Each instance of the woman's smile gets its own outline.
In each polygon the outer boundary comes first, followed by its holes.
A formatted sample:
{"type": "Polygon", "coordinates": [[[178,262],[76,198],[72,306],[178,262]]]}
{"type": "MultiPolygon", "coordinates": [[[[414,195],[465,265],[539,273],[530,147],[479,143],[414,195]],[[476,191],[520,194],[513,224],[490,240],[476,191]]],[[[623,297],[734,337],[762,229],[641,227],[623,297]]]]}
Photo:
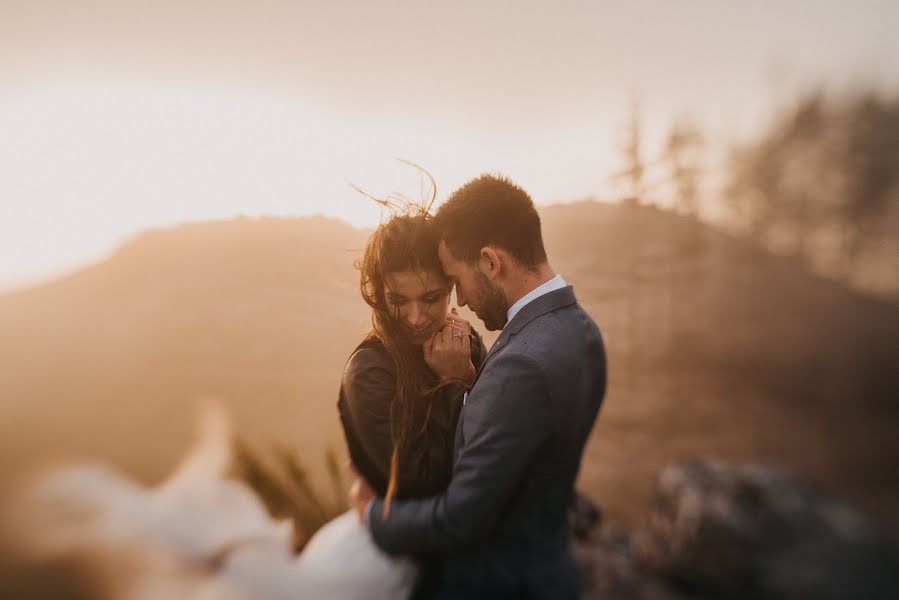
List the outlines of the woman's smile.
{"type": "Polygon", "coordinates": [[[387,284],[386,299],[393,315],[403,326],[414,343],[422,343],[441,327],[446,315],[449,301],[449,283],[442,273],[435,271],[421,270],[423,271],[412,270],[387,274],[385,278],[387,284]]]}

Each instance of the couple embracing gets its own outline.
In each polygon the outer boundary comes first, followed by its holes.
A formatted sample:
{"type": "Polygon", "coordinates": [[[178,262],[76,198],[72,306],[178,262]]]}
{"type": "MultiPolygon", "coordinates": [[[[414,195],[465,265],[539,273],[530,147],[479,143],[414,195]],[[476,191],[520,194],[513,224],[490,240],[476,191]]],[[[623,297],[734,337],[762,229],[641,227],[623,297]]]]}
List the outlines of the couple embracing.
{"type": "Polygon", "coordinates": [[[362,296],[372,309],[373,329],[347,361],[337,405],[357,479],[350,494],[354,509],[322,528],[304,552],[304,559],[343,563],[343,583],[333,597],[474,599],[533,598],[579,598],[579,583],[571,551],[568,516],[583,449],[595,421],[606,387],[605,353],[598,327],[578,304],[571,287],[550,266],[543,246],[539,216],[527,192],[502,177],[482,176],[457,189],[435,214],[396,215],[373,232],[360,263],[362,296]],[[454,287],[459,306],[468,305],[490,330],[502,330],[488,353],[478,333],[448,305],[454,287]]]}

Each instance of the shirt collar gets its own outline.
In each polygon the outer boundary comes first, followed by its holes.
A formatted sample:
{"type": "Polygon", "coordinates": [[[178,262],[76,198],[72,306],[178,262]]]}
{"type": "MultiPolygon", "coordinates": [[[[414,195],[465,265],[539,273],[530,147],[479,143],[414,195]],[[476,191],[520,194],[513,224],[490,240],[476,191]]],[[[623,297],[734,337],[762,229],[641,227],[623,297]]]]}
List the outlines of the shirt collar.
{"type": "Polygon", "coordinates": [[[507,325],[524,306],[543,295],[565,287],[569,284],[559,275],[556,276],[537,287],[521,298],[510,307],[507,312],[507,325]]]}

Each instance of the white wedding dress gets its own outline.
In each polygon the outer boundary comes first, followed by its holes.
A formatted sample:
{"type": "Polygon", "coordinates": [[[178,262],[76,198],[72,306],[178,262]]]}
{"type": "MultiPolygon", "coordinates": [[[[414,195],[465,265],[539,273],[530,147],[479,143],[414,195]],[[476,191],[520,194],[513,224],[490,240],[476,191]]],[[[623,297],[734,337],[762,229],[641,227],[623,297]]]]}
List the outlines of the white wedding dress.
{"type": "Polygon", "coordinates": [[[403,557],[390,557],[376,546],[369,531],[359,521],[357,513],[351,510],[329,522],[314,535],[295,562],[302,581],[301,588],[304,594],[309,593],[311,597],[345,600],[382,600],[409,598],[418,574],[418,567],[411,559],[403,557]]]}
{"type": "Polygon", "coordinates": [[[246,484],[223,477],[230,459],[230,444],[224,417],[213,414],[206,423],[203,439],[175,473],[160,485],[148,488],[107,465],[83,464],[50,471],[22,491],[16,539],[35,556],[86,556],[105,565],[115,589],[125,590],[116,597],[132,600],[171,598],[198,600],[401,600],[410,596],[418,574],[418,567],[411,559],[390,557],[376,546],[369,531],[361,525],[355,511],[347,511],[318,530],[298,557],[291,552],[292,524],[273,520],[256,494],[246,484]]]}
{"type": "Polygon", "coordinates": [[[418,574],[418,567],[411,559],[390,557],[377,548],[367,530],[362,527],[355,512],[350,510],[330,522],[318,531],[299,556],[294,557],[269,545],[247,545],[234,552],[227,560],[222,571],[223,575],[256,598],[267,600],[322,599],[335,600],[401,600],[410,596],[418,574]]]}

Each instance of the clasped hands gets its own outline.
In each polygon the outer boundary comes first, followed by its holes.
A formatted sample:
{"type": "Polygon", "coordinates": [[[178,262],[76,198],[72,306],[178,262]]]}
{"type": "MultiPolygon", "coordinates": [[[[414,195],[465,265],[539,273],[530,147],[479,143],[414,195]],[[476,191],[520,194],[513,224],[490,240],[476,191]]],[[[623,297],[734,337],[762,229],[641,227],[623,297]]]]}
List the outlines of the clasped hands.
{"type": "Polygon", "coordinates": [[[476,370],[471,360],[471,327],[469,322],[458,315],[454,307],[446,317],[443,328],[432,335],[424,342],[423,349],[425,362],[440,378],[442,382],[456,381],[470,386],[475,379],[476,370]]]}

